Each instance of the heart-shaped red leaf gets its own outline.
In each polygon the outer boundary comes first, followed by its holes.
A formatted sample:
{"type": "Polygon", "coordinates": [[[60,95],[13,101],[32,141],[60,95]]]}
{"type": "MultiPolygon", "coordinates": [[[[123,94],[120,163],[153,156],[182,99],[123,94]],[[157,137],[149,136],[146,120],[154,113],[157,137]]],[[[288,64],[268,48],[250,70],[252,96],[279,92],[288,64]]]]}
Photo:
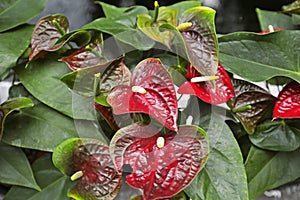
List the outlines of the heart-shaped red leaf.
{"type": "Polygon", "coordinates": [[[139,63],[133,73],[132,86],[121,85],[114,88],[108,96],[107,101],[112,106],[114,114],[121,114],[133,112],[140,112],[148,114],[168,128],[175,131],[178,129],[176,124],[178,115],[176,94],[173,82],[171,77],[162,64],[159,59],[149,58],[139,63]]]}
{"type": "Polygon", "coordinates": [[[122,176],[120,172],[116,171],[115,167],[110,155],[108,146],[97,140],[93,139],[89,139],[71,138],[60,144],[55,150],[53,154],[53,163],[63,173],[69,176],[72,175],[71,179],[79,179],[76,185],[69,191],[68,195],[73,198],[79,200],[83,199],[98,200],[115,198],[120,188],[122,180],[122,176]],[[79,177],[75,177],[79,174],[79,177]]]}
{"type": "Polygon", "coordinates": [[[279,101],[276,102],[273,113],[273,117],[276,118],[300,118],[300,84],[294,81],[285,86],[278,96],[279,101]]]}
{"type": "Polygon", "coordinates": [[[89,67],[105,63],[107,61],[102,55],[102,36],[98,36],[100,37],[95,38],[93,42],[92,42],[88,45],[79,49],[70,55],[61,59],[63,61],[67,63],[71,70],[75,70],[87,67],[89,67]]]}
{"type": "MultiPolygon", "coordinates": [[[[235,96],[235,94],[233,86],[229,77],[225,70],[221,64],[219,64],[218,69],[216,76],[219,76],[219,79],[216,80],[214,84],[208,84],[208,81],[196,83],[189,81],[184,83],[179,87],[178,92],[178,93],[183,94],[190,94],[195,95],[205,102],[212,104],[219,104],[227,102],[229,99],[235,96]],[[215,85],[215,88],[213,88],[214,86],[215,85]]],[[[193,78],[201,76],[200,75],[200,73],[194,68],[189,64],[186,76],[189,80],[193,78]]]]}
{"type": "Polygon", "coordinates": [[[55,51],[60,48],[64,45],[64,42],[57,44],[56,43],[62,36],[64,33],[68,32],[69,23],[67,18],[63,15],[62,15],[56,14],[58,15],[53,15],[47,16],[39,20],[34,29],[33,34],[31,40],[31,53],[28,60],[32,60],[37,58],[41,56],[46,51],[55,51]]]}
{"type": "Polygon", "coordinates": [[[195,126],[180,126],[177,134],[171,131],[162,136],[157,129],[150,125],[142,125],[134,124],[119,130],[111,141],[110,147],[110,151],[117,170],[121,170],[124,164],[129,164],[132,168],[132,173],[126,176],[127,183],[133,187],[143,189],[143,200],[151,200],[173,196],[188,186],[198,173],[204,166],[207,160],[209,151],[209,146],[206,134],[203,130],[195,126]]]}

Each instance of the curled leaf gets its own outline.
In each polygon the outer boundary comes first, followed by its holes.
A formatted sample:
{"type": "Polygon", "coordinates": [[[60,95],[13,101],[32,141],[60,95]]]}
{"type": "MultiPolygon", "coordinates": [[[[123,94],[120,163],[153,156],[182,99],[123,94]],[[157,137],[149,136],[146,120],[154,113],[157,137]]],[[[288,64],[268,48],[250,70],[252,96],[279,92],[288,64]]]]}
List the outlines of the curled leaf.
{"type": "Polygon", "coordinates": [[[159,28],[161,24],[167,24],[165,23],[171,24],[175,26],[176,22],[176,14],[177,14],[176,10],[174,10],[170,8],[165,7],[161,7],[159,8],[155,8],[158,9],[158,14],[157,19],[152,18],[150,15],[144,14],[138,15],[137,25],[140,30],[141,30],[148,36],[154,40],[166,45],[169,48],[171,48],[171,43],[173,34],[172,33],[172,32],[166,30],[161,32],[159,28]]]}
{"type": "MultiPolygon", "coordinates": [[[[205,102],[212,104],[219,104],[227,102],[229,99],[235,96],[235,94],[233,86],[229,77],[225,70],[221,64],[219,64],[218,69],[216,76],[220,77],[216,81],[215,79],[215,84],[208,84],[208,81],[200,82],[193,82],[189,81],[184,83],[179,87],[178,92],[178,93],[183,94],[191,94],[195,95],[205,102]],[[215,85],[215,89],[214,87],[213,85],[215,85]]],[[[197,71],[189,64],[188,66],[188,70],[186,76],[189,80],[196,77],[201,77],[199,72],[197,71]]]]}
{"type": "Polygon", "coordinates": [[[150,125],[142,125],[134,124],[119,130],[113,138],[110,145],[110,151],[117,170],[121,170],[124,164],[129,164],[132,168],[132,173],[126,176],[127,183],[133,187],[143,189],[143,199],[148,200],[170,197],[178,193],[190,184],[197,174],[204,166],[208,158],[209,148],[207,137],[205,132],[197,126],[180,126],[178,133],[171,131],[162,136],[157,129],[150,125]],[[163,145],[159,144],[160,141],[164,141],[163,145]]]}
{"type": "Polygon", "coordinates": [[[71,177],[72,180],[78,179],[77,184],[69,191],[68,196],[78,200],[86,199],[93,200],[114,199],[120,188],[122,178],[121,174],[115,168],[109,153],[109,147],[99,141],[94,139],[89,139],[71,138],[60,144],[55,150],[53,154],[53,164],[64,174],[71,177]]]}
{"type": "Polygon", "coordinates": [[[203,6],[199,6],[187,10],[183,14],[179,20],[179,25],[185,23],[192,23],[192,26],[181,31],[182,36],[185,42],[186,47],[189,60],[193,67],[200,73],[205,76],[212,76],[216,74],[218,66],[218,45],[214,23],[215,10],[203,6]]]}
{"type": "Polygon", "coordinates": [[[31,53],[28,60],[32,60],[37,58],[47,51],[55,51],[62,47],[65,43],[63,42],[56,44],[56,43],[68,30],[69,24],[68,20],[64,15],[56,14],[57,15],[53,15],[47,16],[39,20],[39,21],[35,26],[31,40],[31,53]]]}
{"type": "Polygon", "coordinates": [[[140,112],[148,114],[168,128],[177,132],[177,125],[178,109],[177,100],[174,85],[171,77],[162,64],[159,59],[149,58],[139,63],[133,72],[132,83],[132,87],[127,85],[121,85],[114,88],[108,96],[107,101],[112,106],[114,114],[122,114],[127,113],[140,112]]]}
{"type": "Polygon", "coordinates": [[[279,93],[278,98],[279,99],[276,103],[274,108],[273,115],[274,118],[300,118],[300,84],[295,81],[293,81],[285,86],[281,92],[279,93]]]}
{"type": "Polygon", "coordinates": [[[255,130],[257,124],[264,116],[267,112],[269,108],[271,108],[276,100],[276,98],[272,96],[269,92],[256,85],[246,81],[240,80],[233,80],[233,84],[235,91],[236,96],[228,101],[227,104],[231,109],[233,113],[233,115],[237,117],[240,121],[248,134],[253,134],[255,130]]]}

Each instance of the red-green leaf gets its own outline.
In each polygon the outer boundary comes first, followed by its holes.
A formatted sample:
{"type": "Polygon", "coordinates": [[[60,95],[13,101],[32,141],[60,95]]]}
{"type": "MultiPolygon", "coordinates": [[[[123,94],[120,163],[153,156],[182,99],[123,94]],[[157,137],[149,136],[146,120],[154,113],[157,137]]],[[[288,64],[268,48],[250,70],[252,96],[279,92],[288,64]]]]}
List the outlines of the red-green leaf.
{"type": "Polygon", "coordinates": [[[112,107],[115,114],[121,114],[133,112],[140,112],[148,114],[168,128],[172,130],[177,131],[177,124],[176,124],[178,115],[176,94],[173,82],[171,77],[162,64],[159,59],[149,58],[139,63],[134,72],[133,73],[132,83],[132,87],[125,85],[121,85],[114,88],[108,96],[107,101],[112,107]]]}
{"type": "Polygon", "coordinates": [[[64,41],[58,44],[55,43],[63,36],[64,33],[68,32],[69,23],[67,18],[63,15],[62,15],[56,14],[58,15],[53,15],[47,16],[39,20],[35,27],[31,41],[31,53],[29,57],[30,61],[31,60],[35,59],[41,56],[46,51],[55,51],[62,47],[64,45],[64,41]]]}
{"type": "Polygon", "coordinates": [[[110,151],[117,170],[121,170],[124,164],[129,164],[132,168],[132,173],[126,176],[127,183],[133,187],[143,189],[143,199],[148,200],[173,196],[188,186],[198,173],[204,166],[207,160],[209,151],[209,146],[206,134],[203,130],[195,126],[180,126],[178,133],[170,131],[162,136],[157,129],[150,125],[142,125],[134,124],[119,130],[111,141],[110,147],[110,151]]]}
{"type": "Polygon", "coordinates": [[[61,59],[63,61],[67,63],[71,70],[75,70],[87,67],[89,67],[101,64],[107,62],[105,58],[102,55],[102,37],[100,34],[100,37],[96,37],[93,42],[86,46],[81,48],[70,55],[61,59]]]}
{"type": "Polygon", "coordinates": [[[270,107],[274,105],[276,98],[272,96],[269,92],[256,85],[246,81],[240,80],[234,80],[233,83],[235,90],[236,96],[227,102],[228,105],[231,109],[235,117],[239,119],[248,134],[253,134],[255,130],[257,124],[264,116],[267,112],[270,107]]]}
{"type": "Polygon", "coordinates": [[[188,23],[188,22],[192,23],[192,26],[188,28],[181,31],[182,36],[184,39],[187,50],[188,58],[194,68],[203,75],[208,76],[212,76],[216,74],[218,66],[218,45],[215,28],[214,22],[215,10],[202,6],[198,7],[192,8],[185,11],[179,20],[179,24],[188,23]]]}
{"type": "Polygon", "coordinates": [[[121,174],[115,168],[112,160],[110,156],[108,146],[97,140],[93,139],[89,139],[71,138],[60,144],[55,150],[53,154],[53,163],[61,172],[69,176],[73,175],[70,179],[74,179],[74,174],[79,171],[80,176],[75,178],[79,179],[77,183],[67,195],[73,198],[79,200],[87,199],[92,200],[113,199],[117,194],[120,188],[122,178],[121,174]]]}
{"type": "Polygon", "coordinates": [[[276,103],[274,108],[273,115],[274,118],[300,118],[300,84],[294,81],[284,87],[282,91],[279,93],[278,98],[279,99],[276,103]]]}
{"type": "MultiPolygon", "coordinates": [[[[216,76],[220,76],[219,77],[215,82],[215,84],[208,84],[208,81],[196,83],[189,81],[182,84],[178,90],[178,93],[185,94],[191,94],[195,95],[205,102],[212,104],[219,104],[227,102],[229,99],[235,96],[235,94],[233,86],[229,77],[225,70],[221,64],[219,64],[218,69],[216,76]]],[[[199,77],[201,74],[197,71],[190,65],[189,64],[188,69],[186,76],[189,80],[196,77],[199,77]]]]}

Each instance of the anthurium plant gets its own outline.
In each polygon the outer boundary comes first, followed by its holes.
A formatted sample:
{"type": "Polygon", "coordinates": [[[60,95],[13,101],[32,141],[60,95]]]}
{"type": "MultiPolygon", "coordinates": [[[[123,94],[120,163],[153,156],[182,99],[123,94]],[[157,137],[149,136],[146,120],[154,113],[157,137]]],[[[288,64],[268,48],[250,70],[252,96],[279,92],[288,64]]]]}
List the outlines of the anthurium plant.
{"type": "Polygon", "coordinates": [[[69,20],[60,13],[43,17],[34,26],[26,23],[41,12],[48,0],[11,2],[2,0],[0,4],[0,77],[2,81],[10,81],[9,98],[0,105],[1,126],[0,131],[0,184],[7,191],[4,200],[76,199],[81,200],[127,199],[123,195],[130,188],[136,192],[129,199],[209,200],[254,199],[266,191],[300,178],[300,32],[299,1],[285,6],[278,12],[256,9],[262,32],[236,32],[218,36],[215,24],[215,10],[201,5],[201,1],[184,1],[168,6],[162,6],[156,1],[151,9],[142,6],[118,7],[101,2],[95,2],[103,11],[105,16],[94,20],[77,30],[69,31],[69,20]]]}

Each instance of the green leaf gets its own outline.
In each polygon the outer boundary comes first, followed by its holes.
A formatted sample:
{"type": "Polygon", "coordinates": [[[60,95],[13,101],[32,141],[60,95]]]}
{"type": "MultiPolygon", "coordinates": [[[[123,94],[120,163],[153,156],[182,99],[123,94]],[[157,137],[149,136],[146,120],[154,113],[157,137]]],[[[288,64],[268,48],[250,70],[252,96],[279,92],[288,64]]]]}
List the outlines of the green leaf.
{"type": "Polygon", "coordinates": [[[60,38],[59,38],[55,44],[59,44],[60,43],[65,44],[69,42],[75,42],[78,46],[82,46],[86,45],[90,42],[91,38],[92,38],[90,33],[88,31],[84,30],[77,30],[70,32],[64,35],[60,38]]]}
{"type": "Polygon", "coordinates": [[[247,180],[243,163],[243,159],[238,144],[229,128],[225,123],[216,110],[210,115],[210,119],[202,116],[202,123],[205,127],[204,128],[207,132],[210,142],[210,154],[206,165],[202,171],[198,175],[195,179],[185,191],[191,199],[198,200],[212,199],[217,200],[231,199],[240,200],[247,200],[248,198],[247,180]]]}
{"type": "Polygon", "coordinates": [[[106,18],[115,19],[121,16],[128,8],[126,7],[117,7],[113,5],[108,4],[100,1],[96,1],[95,3],[100,4],[104,13],[104,14],[106,18]]]}
{"type": "Polygon", "coordinates": [[[105,141],[100,131],[97,126],[93,121],[83,120],[74,120],[42,104],[40,104],[32,108],[23,109],[19,113],[11,115],[7,118],[6,125],[3,136],[3,142],[7,143],[11,145],[21,147],[35,149],[52,152],[56,146],[66,139],[75,137],[79,137],[97,138],[103,141],[105,141]]]}
{"type": "Polygon", "coordinates": [[[283,12],[289,13],[293,13],[300,14],[300,2],[299,0],[295,0],[295,1],[289,4],[282,7],[283,12]]]}
{"type": "Polygon", "coordinates": [[[175,26],[176,24],[176,14],[177,14],[176,10],[166,7],[162,7],[158,8],[155,9],[158,9],[158,15],[154,22],[154,18],[149,15],[146,14],[138,15],[137,25],[139,29],[140,29],[148,36],[154,40],[159,42],[165,45],[170,49],[171,47],[172,35],[173,37],[172,32],[166,30],[161,32],[159,28],[161,24],[170,24],[175,26]]]}
{"type": "Polygon", "coordinates": [[[38,182],[42,189],[39,193],[35,190],[17,186],[13,186],[5,196],[5,200],[42,200],[40,199],[47,200],[55,200],[53,199],[62,200],[71,200],[67,195],[68,190],[73,186],[72,182],[54,167],[51,161],[51,155],[47,154],[35,162],[32,167],[36,178],[38,182]]]}
{"type": "Polygon", "coordinates": [[[30,43],[30,39],[33,29],[33,27],[28,25],[29,26],[24,26],[2,33],[0,33],[0,58],[1,62],[0,67],[0,80],[3,80],[8,74],[10,69],[15,66],[16,63],[18,59],[25,51],[28,47],[30,43]]]}
{"type": "Polygon", "coordinates": [[[192,65],[201,75],[208,76],[212,76],[216,74],[218,66],[218,44],[215,27],[214,20],[215,15],[216,11],[210,8],[202,6],[198,6],[187,10],[183,14],[179,20],[179,25],[186,23],[192,23],[192,26],[187,28],[180,31],[185,42],[186,47],[189,61],[192,65]]]}
{"type": "Polygon", "coordinates": [[[193,8],[191,7],[196,7],[201,6],[202,2],[202,0],[195,0],[191,1],[185,1],[179,2],[169,6],[167,7],[175,10],[177,10],[177,19],[179,19],[181,17],[182,13],[186,11],[188,9],[193,8]]]}
{"type": "MultiPolygon", "coordinates": [[[[155,42],[144,34],[139,30],[138,29],[134,29],[121,23],[115,22],[114,20],[106,18],[99,18],[84,26],[83,29],[92,30],[97,30],[106,33],[115,37],[116,39],[124,44],[129,45],[131,50],[135,49],[142,50],[148,50],[152,48],[154,46],[155,42]]],[[[109,42],[108,38],[105,42],[109,42]]]]}
{"type": "Polygon", "coordinates": [[[226,70],[254,82],[269,80],[273,77],[280,76],[288,77],[295,80],[300,83],[300,69],[299,60],[300,58],[299,53],[300,43],[298,42],[300,39],[300,31],[279,31],[272,34],[260,35],[253,33],[235,33],[226,35],[219,38],[220,54],[220,61],[226,70]]]}
{"type": "Polygon", "coordinates": [[[42,59],[39,59],[29,63],[28,67],[26,68],[22,65],[17,66],[16,71],[18,77],[23,84],[26,89],[36,98],[47,105],[59,111],[68,116],[77,119],[95,120],[93,104],[92,106],[93,99],[91,98],[84,97],[73,92],[60,80],[62,76],[70,71],[68,67],[62,62],[58,62],[56,57],[51,57],[49,56],[42,59]]]}
{"type": "Polygon", "coordinates": [[[250,199],[254,199],[262,194],[267,190],[273,189],[280,186],[284,184],[295,180],[300,177],[300,167],[299,169],[300,162],[299,157],[300,153],[300,149],[292,152],[280,152],[268,151],[257,148],[253,146],[251,148],[245,164],[248,180],[248,184],[250,199]]]}
{"type": "Polygon", "coordinates": [[[28,98],[24,97],[18,97],[16,98],[10,99],[6,101],[2,104],[0,106],[0,121],[1,125],[0,130],[0,138],[1,140],[4,128],[5,120],[8,115],[14,111],[22,108],[31,107],[34,105],[32,100],[28,98]]]}
{"type": "Polygon", "coordinates": [[[289,120],[279,120],[281,121],[276,120],[274,121],[268,121],[258,125],[254,134],[249,136],[250,141],[256,146],[263,149],[275,151],[293,151],[299,148],[300,146],[300,130],[289,123],[289,120]]]}
{"type": "Polygon", "coordinates": [[[19,25],[23,24],[27,22],[31,19],[38,15],[44,8],[45,7],[48,0],[40,0],[33,3],[32,0],[18,0],[14,1],[10,0],[1,0],[0,5],[0,32],[2,32],[15,27],[19,25]]]}
{"type": "Polygon", "coordinates": [[[286,14],[280,12],[268,11],[262,10],[257,8],[256,11],[259,21],[261,30],[264,31],[269,29],[269,25],[271,25],[275,28],[283,28],[287,30],[292,30],[297,29],[297,26],[294,25],[292,19],[292,17],[286,14]]]}
{"type": "Polygon", "coordinates": [[[36,190],[40,190],[40,188],[36,182],[30,165],[23,151],[19,148],[14,147],[1,143],[0,144],[0,166],[1,170],[0,175],[0,182],[4,184],[15,185],[17,185],[32,188],[36,190]]]}

